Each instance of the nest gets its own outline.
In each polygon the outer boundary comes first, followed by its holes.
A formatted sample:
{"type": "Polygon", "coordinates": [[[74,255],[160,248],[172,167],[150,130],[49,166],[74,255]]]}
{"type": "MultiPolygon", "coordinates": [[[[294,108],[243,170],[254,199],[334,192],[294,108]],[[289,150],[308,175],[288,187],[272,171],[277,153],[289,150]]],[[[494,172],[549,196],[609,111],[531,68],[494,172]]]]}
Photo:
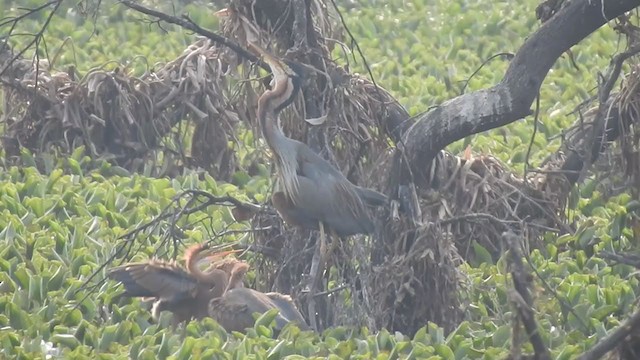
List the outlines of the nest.
{"type": "Polygon", "coordinates": [[[640,195],[640,90],[640,65],[635,64],[632,68],[628,76],[623,80],[620,92],[618,98],[621,117],[621,125],[626,125],[621,127],[622,133],[619,141],[620,145],[621,165],[623,172],[631,185],[634,189],[636,195],[640,195]]]}

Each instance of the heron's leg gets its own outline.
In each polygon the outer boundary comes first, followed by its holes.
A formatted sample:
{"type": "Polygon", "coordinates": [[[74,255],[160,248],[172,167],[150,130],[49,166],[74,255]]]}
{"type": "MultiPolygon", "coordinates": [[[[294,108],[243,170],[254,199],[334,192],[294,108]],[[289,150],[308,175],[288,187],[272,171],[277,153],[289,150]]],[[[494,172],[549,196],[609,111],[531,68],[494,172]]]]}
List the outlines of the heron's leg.
{"type": "MultiPolygon", "coordinates": [[[[322,222],[319,222],[320,239],[320,249],[321,259],[320,257],[321,262],[320,263],[323,268],[326,263],[326,253],[327,255],[326,237],[324,229],[324,226],[322,222]]],[[[319,270],[323,270],[325,269],[321,269],[319,270]]]]}
{"type": "Polygon", "coordinates": [[[311,327],[316,331],[320,330],[317,323],[316,316],[316,306],[315,295],[317,294],[326,260],[326,245],[324,227],[323,223],[319,221],[319,227],[320,235],[317,243],[315,249],[311,264],[310,273],[309,299],[308,304],[308,314],[311,327]]]}
{"type": "Polygon", "coordinates": [[[329,250],[328,249],[327,259],[333,254],[334,254],[338,246],[341,242],[341,238],[339,237],[334,229],[330,229],[331,234],[330,239],[331,242],[329,250]]]}

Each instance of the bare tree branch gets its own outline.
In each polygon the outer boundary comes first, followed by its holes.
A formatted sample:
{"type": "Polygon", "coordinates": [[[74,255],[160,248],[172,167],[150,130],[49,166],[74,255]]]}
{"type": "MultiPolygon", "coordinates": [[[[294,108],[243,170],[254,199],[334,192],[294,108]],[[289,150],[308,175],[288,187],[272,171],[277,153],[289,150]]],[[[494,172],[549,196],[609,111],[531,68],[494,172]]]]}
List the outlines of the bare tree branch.
{"type": "Polygon", "coordinates": [[[592,348],[581,355],[577,360],[597,360],[602,358],[607,353],[612,350],[628,335],[633,331],[640,329],[640,310],[637,310],[632,316],[627,319],[611,333],[602,339],[592,348]]]}
{"type": "MultiPolygon", "coordinates": [[[[418,118],[414,125],[404,134],[405,144],[404,150],[409,159],[408,165],[420,179],[426,179],[429,170],[427,164],[447,145],[467,136],[506,125],[531,114],[530,108],[546,75],[557,59],[566,51],[609,21],[640,5],[640,0],[610,0],[605,3],[600,0],[578,0],[573,1],[540,27],[523,45],[516,54],[500,83],[492,87],[463,95],[450,100],[418,118]]],[[[402,167],[400,161],[396,161],[394,171],[401,171],[406,174],[408,169],[402,167]]]]}
{"type": "Polygon", "coordinates": [[[522,260],[523,256],[521,249],[521,242],[518,236],[511,232],[505,232],[502,236],[509,245],[511,253],[512,278],[514,285],[515,292],[511,296],[517,310],[520,319],[528,335],[535,352],[535,359],[542,360],[551,359],[548,348],[544,344],[537,325],[532,307],[533,305],[533,300],[530,294],[529,286],[531,275],[526,271],[522,260]]]}
{"type": "Polygon", "coordinates": [[[611,61],[608,73],[598,92],[598,99],[599,105],[592,130],[585,143],[591,149],[585,154],[581,154],[574,149],[570,149],[571,158],[566,161],[573,165],[575,171],[567,176],[570,182],[575,182],[579,180],[580,174],[584,172],[598,157],[602,150],[606,148],[607,142],[618,136],[620,132],[620,122],[617,117],[618,111],[617,107],[610,102],[610,94],[621,73],[623,64],[627,59],[640,53],[640,46],[635,46],[626,51],[616,55],[611,61]]]}
{"type": "Polygon", "coordinates": [[[228,47],[241,56],[252,62],[256,62],[263,68],[267,70],[271,69],[267,65],[254,55],[235,42],[227,38],[212,32],[201,27],[186,16],[182,19],[145,7],[131,0],[121,0],[122,4],[136,11],[152,16],[168,23],[174,24],[206,37],[212,41],[228,47]]]}
{"type": "Polygon", "coordinates": [[[618,254],[607,251],[602,251],[597,255],[605,260],[608,260],[615,263],[611,265],[622,264],[632,266],[640,270],[640,256],[635,254],[618,254]]]}

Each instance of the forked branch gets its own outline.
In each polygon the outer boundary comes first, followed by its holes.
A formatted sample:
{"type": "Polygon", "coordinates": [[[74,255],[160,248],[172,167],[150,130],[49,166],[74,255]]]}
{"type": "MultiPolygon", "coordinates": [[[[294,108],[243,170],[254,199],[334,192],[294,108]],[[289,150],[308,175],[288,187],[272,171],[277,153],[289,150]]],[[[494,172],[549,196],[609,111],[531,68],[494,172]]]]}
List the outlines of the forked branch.
{"type": "Polygon", "coordinates": [[[409,176],[409,168],[420,179],[428,179],[429,167],[424,165],[434,159],[438,152],[453,142],[473,134],[504,126],[531,114],[530,108],[548,72],[559,57],[566,51],[609,21],[639,6],[640,0],[579,0],[571,2],[540,27],[519,49],[500,83],[490,88],[469,93],[450,100],[418,118],[414,125],[404,134],[405,144],[404,151],[409,160],[407,170],[400,161],[396,162],[394,171],[401,171],[409,176]]]}

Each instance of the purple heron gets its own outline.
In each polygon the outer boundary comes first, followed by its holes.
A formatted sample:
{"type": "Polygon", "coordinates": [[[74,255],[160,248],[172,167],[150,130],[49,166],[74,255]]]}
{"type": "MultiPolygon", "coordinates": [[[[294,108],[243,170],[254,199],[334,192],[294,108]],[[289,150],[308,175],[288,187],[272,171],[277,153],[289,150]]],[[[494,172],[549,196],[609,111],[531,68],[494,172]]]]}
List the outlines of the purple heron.
{"type": "Polygon", "coordinates": [[[321,227],[325,227],[340,237],[358,234],[368,234],[373,232],[374,226],[371,215],[367,210],[367,206],[382,206],[388,201],[386,196],[374,190],[354,185],[335,167],[302,142],[289,138],[284,134],[278,122],[278,114],[293,102],[300,90],[303,70],[300,65],[292,62],[279,60],[250,42],[250,47],[262,56],[273,72],[273,88],[264,92],[258,100],[257,118],[260,122],[264,138],[274,155],[279,180],[282,190],[274,193],[272,199],[274,206],[286,222],[302,227],[324,231],[321,227]]]}
{"type": "Polygon", "coordinates": [[[296,321],[302,329],[308,328],[304,320],[297,310],[288,296],[276,293],[263,293],[243,287],[243,279],[249,267],[247,263],[234,259],[218,259],[237,251],[225,251],[209,255],[210,251],[206,245],[197,244],[188,248],[185,254],[185,269],[172,262],[166,262],[153,259],[147,262],[130,263],[110,269],[108,275],[111,279],[119,281],[124,285],[125,291],[124,296],[153,298],[154,302],[152,309],[152,317],[157,320],[161,311],[173,312],[173,325],[193,319],[199,320],[205,317],[213,317],[228,331],[241,331],[253,325],[253,312],[263,313],[273,308],[278,308],[281,312],[276,318],[276,330],[280,330],[287,322],[296,321]],[[199,267],[202,263],[210,265],[202,272],[199,267]]]}
{"type": "Polygon", "coordinates": [[[273,193],[272,202],[279,214],[287,223],[301,227],[321,231],[310,270],[310,298],[308,306],[309,317],[313,327],[318,329],[315,319],[316,314],[314,297],[329,253],[326,249],[325,230],[337,237],[343,237],[358,234],[371,234],[374,230],[374,224],[368,208],[387,204],[387,197],[379,192],[353,184],[335,167],[302,142],[287,137],[282,130],[278,121],[278,114],[294,101],[301,88],[303,69],[300,65],[293,62],[283,61],[269,54],[258,46],[249,42],[250,48],[262,57],[273,73],[272,89],[265,91],[258,100],[257,116],[265,139],[274,156],[278,180],[281,190],[273,193]]]}
{"type": "Polygon", "coordinates": [[[253,315],[255,312],[261,314],[276,307],[279,311],[275,318],[275,330],[280,331],[287,323],[292,322],[296,323],[301,330],[310,330],[304,318],[295,306],[290,296],[274,292],[269,293],[265,293],[252,289],[244,287],[242,282],[246,273],[249,268],[248,264],[241,262],[234,267],[229,280],[226,292],[220,297],[212,299],[209,305],[209,313],[211,317],[215,319],[228,331],[242,331],[247,328],[253,326],[255,321],[253,315]]]}
{"type": "Polygon", "coordinates": [[[188,248],[185,254],[185,269],[178,265],[175,261],[167,262],[155,259],[145,262],[130,263],[110,269],[107,277],[122,283],[125,289],[124,296],[150,298],[154,299],[152,310],[152,316],[156,321],[162,311],[168,311],[174,314],[173,323],[176,327],[179,323],[193,319],[201,319],[209,314],[207,309],[210,299],[223,295],[228,282],[228,275],[223,271],[218,269],[202,272],[199,267],[200,261],[209,253],[206,246],[198,244],[188,248]]]}

